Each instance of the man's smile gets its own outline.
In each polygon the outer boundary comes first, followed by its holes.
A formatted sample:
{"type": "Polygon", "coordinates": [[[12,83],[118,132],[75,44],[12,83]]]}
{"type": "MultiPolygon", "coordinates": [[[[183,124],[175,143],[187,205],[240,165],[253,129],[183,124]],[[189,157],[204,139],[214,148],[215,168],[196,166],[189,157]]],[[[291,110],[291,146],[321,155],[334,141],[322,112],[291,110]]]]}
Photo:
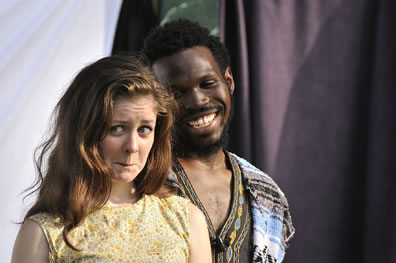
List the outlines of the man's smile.
{"type": "Polygon", "coordinates": [[[211,114],[200,117],[194,120],[188,121],[187,120],[188,125],[189,125],[193,128],[201,128],[206,127],[211,124],[215,117],[216,117],[216,113],[211,113],[211,114]]]}

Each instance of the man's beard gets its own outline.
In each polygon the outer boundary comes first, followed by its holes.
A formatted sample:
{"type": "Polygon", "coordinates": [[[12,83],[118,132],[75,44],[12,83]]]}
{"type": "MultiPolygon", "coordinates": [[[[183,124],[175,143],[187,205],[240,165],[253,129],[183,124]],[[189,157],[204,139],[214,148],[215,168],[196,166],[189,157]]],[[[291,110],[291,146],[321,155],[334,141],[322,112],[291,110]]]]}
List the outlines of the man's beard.
{"type": "MultiPolygon", "coordinates": [[[[197,159],[210,157],[211,156],[226,148],[229,141],[229,137],[228,132],[233,114],[233,95],[231,97],[230,113],[228,119],[224,121],[223,130],[221,135],[219,139],[212,143],[208,145],[204,145],[199,143],[200,140],[193,140],[195,139],[185,135],[182,129],[177,129],[178,124],[176,122],[172,137],[173,145],[173,153],[176,157],[185,158],[195,158],[197,159]]],[[[212,136],[210,135],[202,135],[201,138],[212,136]]]]}
{"type": "MultiPolygon", "coordinates": [[[[222,149],[226,148],[229,139],[228,135],[229,121],[224,125],[224,128],[220,138],[213,143],[208,145],[203,145],[198,143],[194,143],[194,141],[189,138],[182,133],[178,133],[174,131],[173,136],[173,152],[176,157],[185,158],[206,158],[211,156],[217,153],[222,149]]],[[[211,136],[209,135],[203,135],[202,138],[206,136],[211,136]]]]}

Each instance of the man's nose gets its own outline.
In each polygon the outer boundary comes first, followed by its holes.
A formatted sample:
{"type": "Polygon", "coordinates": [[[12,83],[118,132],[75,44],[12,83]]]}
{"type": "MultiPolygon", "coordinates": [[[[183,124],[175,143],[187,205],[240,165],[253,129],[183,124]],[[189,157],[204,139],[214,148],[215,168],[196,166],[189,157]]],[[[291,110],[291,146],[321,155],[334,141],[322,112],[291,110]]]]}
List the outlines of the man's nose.
{"type": "Polygon", "coordinates": [[[137,134],[133,132],[130,134],[128,134],[126,139],[124,143],[124,151],[130,153],[134,153],[138,152],[139,148],[138,145],[138,141],[137,134]]]}
{"type": "Polygon", "coordinates": [[[207,104],[209,102],[209,98],[201,88],[197,87],[190,90],[186,98],[185,105],[186,109],[193,109],[202,107],[202,106],[207,104]]]}

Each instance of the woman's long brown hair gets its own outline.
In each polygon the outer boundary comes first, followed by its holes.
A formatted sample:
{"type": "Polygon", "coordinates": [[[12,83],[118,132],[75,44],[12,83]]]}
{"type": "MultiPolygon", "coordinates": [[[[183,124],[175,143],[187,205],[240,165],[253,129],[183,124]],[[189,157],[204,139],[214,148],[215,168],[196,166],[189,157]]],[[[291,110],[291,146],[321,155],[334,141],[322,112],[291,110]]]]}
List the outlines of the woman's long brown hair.
{"type": "Polygon", "coordinates": [[[111,176],[110,171],[103,158],[100,147],[100,141],[106,136],[110,126],[114,103],[118,98],[145,95],[152,95],[156,101],[157,119],[154,142],[145,167],[135,180],[137,192],[141,194],[155,194],[159,196],[167,196],[174,191],[164,185],[171,162],[171,146],[170,137],[175,107],[174,100],[167,90],[158,83],[147,62],[142,55],[120,55],[103,58],[81,70],[72,82],[56,106],[53,115],[53,129],[48,139],[35,150],[35,163],[37,170],[37,178],[34,184],[28,189],[29,195],[38,191],[38,196],[36,202],[27,213],[24,220],[37,213],[44,212],[61,216],[65,222],[63,233],[64,240],[69,247],[77,250],[67,239],[68,233],[82,221],[86,216],[102,207],[108,199],[111,191],[111,176]]]}

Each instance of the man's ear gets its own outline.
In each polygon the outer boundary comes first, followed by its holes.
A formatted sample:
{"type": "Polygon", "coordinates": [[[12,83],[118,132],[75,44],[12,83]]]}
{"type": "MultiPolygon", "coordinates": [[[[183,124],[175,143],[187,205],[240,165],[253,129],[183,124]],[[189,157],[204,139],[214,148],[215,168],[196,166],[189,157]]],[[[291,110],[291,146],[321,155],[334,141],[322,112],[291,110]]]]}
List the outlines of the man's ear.
{"type": "Polygon", "coordinates": [[[225,70],[225,75],[224,75],[227,85],[228,89],[229,89],[231,96],[234,92],[235,88],[235,84],[234,82],[232,73],[230,67],[227,67],[226,72],[225,70]]]}

